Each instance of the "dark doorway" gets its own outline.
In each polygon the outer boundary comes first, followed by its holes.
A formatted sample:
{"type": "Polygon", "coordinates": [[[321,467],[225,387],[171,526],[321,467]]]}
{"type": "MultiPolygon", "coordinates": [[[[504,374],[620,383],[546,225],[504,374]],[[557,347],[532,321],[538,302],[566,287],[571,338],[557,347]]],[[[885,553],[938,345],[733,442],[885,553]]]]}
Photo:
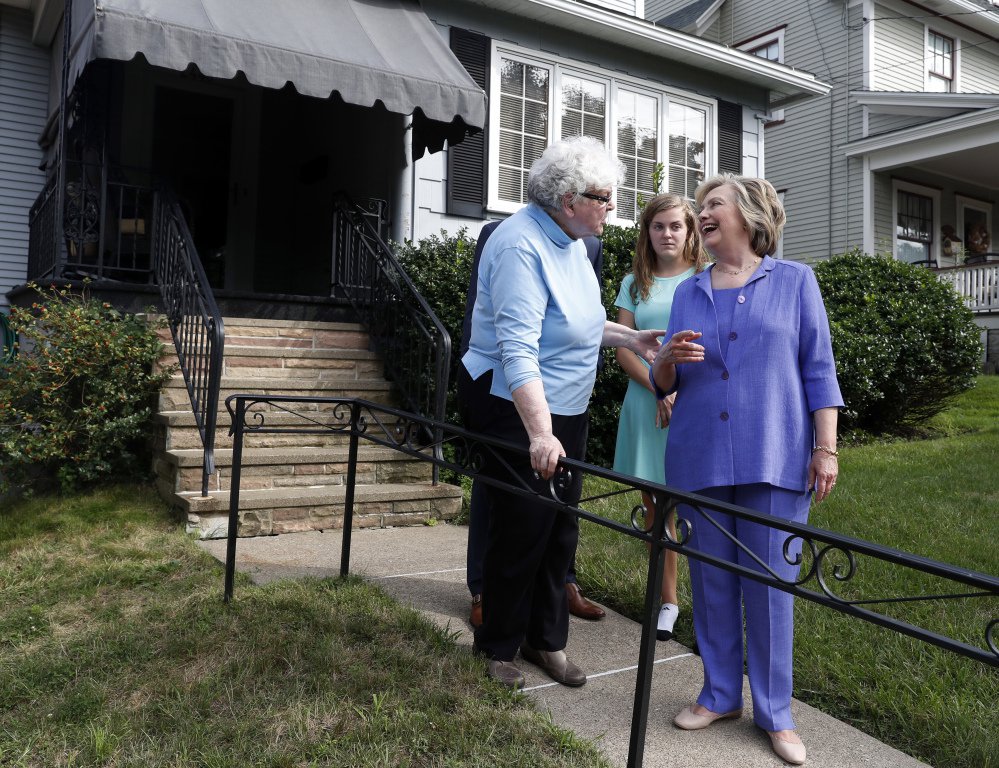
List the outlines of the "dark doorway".
{"type": "Polygon", "coordinates": [[[171,185],[181,204],[197,250],[213,288],[222,289],[225,283],[225,256],[229,218],[230,165],[234,108],[233,99],[159,86],[155,93],[152,170],[171,185]]]}

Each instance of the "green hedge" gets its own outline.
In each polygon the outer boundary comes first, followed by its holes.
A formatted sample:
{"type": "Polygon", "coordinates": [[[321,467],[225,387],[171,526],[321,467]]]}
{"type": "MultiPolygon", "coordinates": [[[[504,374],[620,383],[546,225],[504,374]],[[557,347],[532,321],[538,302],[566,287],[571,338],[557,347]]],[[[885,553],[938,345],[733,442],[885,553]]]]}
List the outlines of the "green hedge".
{"type": "Polygon", "coordinates": [[[840,416],[843,427],[876,434],[902,434],[946,408],[954,396],[973,387],[981,356],[980,332],[970,311],[951,287],[941,282],[931,270],[901,262],[885,255],[869,256],[855,250],[816,264],[815,269],[829,316],[839,381],[847,407],[840,416]]]}

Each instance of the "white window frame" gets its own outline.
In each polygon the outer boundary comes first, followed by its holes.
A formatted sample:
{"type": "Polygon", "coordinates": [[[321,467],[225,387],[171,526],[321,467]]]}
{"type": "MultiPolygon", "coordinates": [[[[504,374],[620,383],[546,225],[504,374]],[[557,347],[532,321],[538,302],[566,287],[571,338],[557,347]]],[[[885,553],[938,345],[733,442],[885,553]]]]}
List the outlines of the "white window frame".
{"type": "MultiPolygon", "coordinates": [[[[523,205],[499,199],[499,141],[501,77],[501,58],[508,58],[531,65],[546,68],[551,72],[548,122],[549,128],[549,143],[561,137],[561,95],[563,74],[605,83],[607,87],[607,108],[605,118],[605,133],[609,152],[617,156],[616,113],[617,88],[621,87],[655,97],[659,102],[658,131],[658,161],[663,163],[668,172],[668,105],[672,101],[705,111],[704,178],[716,173],[717,119],[717,100],[670,88],[662,84],[617,73],[608,76],[605,70],[562,57],[538,52],[505,42],[493,40],[491,45],[488,153],[488,175],[487,210],[496,213],[514,213],[523,205]]],[[[608,218],[609,223],[630,225],[633,220],[619,218],[612,212],[608,218]]]]}
{"type": "MultiPolygon", "coordinates": [[[[786,25],[750,39],[735,46],[739,50],[754,55],[756,51],[775,43],[778,47],[778,57],[776,61],[783,64],[785,60],[785,37],[786,25]]],[[[767,119],[764,123],[764,127],[781,123],[785,120],[785,109],[777,109],[770,112],[767,119]]]]}
{"type": "Polygon", "coordinates": [[[897,179],[892,179],[892,254],[895,259],[899,261],[898,214],[898,192],[901,191],[930,198],[932,202],[932,218],[930,252],[929,256],[939,267],[941,255],[941,190],[897,179]]]}
{"type": "Polygon", "coordinates": [[[959,80],[959,51],[960,47],[958,38],[944,33],[927,25],[924,29],[924,92],[940,92],[942,91],[931,91],[930,84],[934,79],[947,80],[941,75],[932,72],[932,64],[933,56],[930,46],[930,36],[934,35],[951,41],[951,66],[950,89],[942,92],[956,93],[960,91],[959,80]]]}

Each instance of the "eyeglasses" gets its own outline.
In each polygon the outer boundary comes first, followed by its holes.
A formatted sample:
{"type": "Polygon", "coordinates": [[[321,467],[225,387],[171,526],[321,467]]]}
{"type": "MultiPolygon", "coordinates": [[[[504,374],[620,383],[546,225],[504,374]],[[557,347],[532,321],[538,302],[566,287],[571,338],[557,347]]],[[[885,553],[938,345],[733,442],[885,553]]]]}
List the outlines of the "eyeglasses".
{"type": "Polygon", "coordinates": [[[609,204],[611,201],[611,197],[589,192],[583,192],[578,194],[581,196],[593,200],[605,205],[609,204]]]}

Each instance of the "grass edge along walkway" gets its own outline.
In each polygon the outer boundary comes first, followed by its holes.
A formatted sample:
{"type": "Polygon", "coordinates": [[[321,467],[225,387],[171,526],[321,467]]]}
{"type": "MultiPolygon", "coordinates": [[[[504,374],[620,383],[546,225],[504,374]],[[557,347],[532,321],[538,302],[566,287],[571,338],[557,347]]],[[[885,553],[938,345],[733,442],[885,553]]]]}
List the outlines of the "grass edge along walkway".
{"type": "Polygon", "coordinates": [[[48,768],[59,766],[202,766],[209,767],[290,766],[607,766],[597,749],[536,711],[527,697],[508,692],[486,678],[484,662],[456,646],[454,637],[361,579],[296,580],[256,586],[240,575],[239,600],[226,607],[219,596],[223,567],[171,522],[150,488],[120,486],[68,498],[41,497],[8,505],[0,514],[0,728],[0,765],[48,768]]]}

